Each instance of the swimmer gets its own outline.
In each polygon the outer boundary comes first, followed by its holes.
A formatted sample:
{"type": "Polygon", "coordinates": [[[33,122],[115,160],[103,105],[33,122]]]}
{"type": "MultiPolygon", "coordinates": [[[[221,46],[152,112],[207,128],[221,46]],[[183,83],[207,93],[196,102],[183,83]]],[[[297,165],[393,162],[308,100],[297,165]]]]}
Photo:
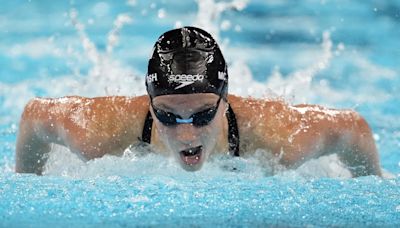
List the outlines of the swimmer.
{"type": "Polygon", "coordinates": [[[329,109],[314,105],[300,105],[292,106],[282,101],[239,97],[234,95],[228,95],[228,71],[224,58],[215,40],[206,31],[193,27],[185,27],[166,32],[157,41],[148,64],[148,70],[145,82],[148,94],[136,97],[126,97],[118,96],[87,98],[74,96],[54,99],[35,98],[26,105],[20,121],[16,150],[16,172],[42,174],[52,143],[62,145],[86,160],[102,157],[106,154],[122,155],[126,148],[137,145],[149,145],[154,152],[174,157],[184,170],[198,171],[211,155],[217,153],[228,153],[234,156],[250,157],[258,148],[277,157],[281,164],[289,168],[296,168],[309,159],[335,153],[348,168],[354,177],[366,175],[381,175],[378,154],[371,131],[366,121],[354,111],[329,109]]]}

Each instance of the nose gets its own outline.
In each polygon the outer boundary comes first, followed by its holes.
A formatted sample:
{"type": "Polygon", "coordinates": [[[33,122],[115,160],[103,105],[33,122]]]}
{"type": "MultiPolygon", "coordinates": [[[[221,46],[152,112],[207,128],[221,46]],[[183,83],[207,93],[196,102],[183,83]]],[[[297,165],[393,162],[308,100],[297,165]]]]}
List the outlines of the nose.
{"type": "Polygon", "coordinates": [[[198,131],[196,127],[191,124],[178,124],[178,126],[176,128],[176,139],[180,141],[181,143],[189,145],[193,144],[196,140],[198,136],[198,131]]]}

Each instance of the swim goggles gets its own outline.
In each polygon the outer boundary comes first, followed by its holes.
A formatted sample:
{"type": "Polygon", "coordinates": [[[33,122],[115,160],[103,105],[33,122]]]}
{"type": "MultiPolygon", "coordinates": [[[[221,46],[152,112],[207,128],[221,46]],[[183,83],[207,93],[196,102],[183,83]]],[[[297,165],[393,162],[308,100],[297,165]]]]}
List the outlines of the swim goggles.
{"type": "Polygon", "coordinates": [[[197,127],[199,127],[207,125],[213,120],[216,114],[220,101],[222,97],[220,97],[217,102],[215,106],[212,107],[193,114],[188,119],[184,119],[180,116],[173,113],[162,110],[155,108],[152,101],[150,102],[152,107],[154,111],[154,113],[158,120],[163,124],[167,126],[174,126],[178,124],[192,124],[197,127]]]}

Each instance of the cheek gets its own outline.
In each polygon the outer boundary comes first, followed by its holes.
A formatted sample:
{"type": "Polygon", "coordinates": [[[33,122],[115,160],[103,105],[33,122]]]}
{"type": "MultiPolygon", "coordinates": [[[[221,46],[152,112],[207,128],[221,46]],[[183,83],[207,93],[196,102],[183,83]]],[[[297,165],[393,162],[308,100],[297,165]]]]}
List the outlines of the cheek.
{"type": "Polygon", "coordinates": [[[162,126],[164,125],[159,124],[157,127],[158,131],[158,134],[161,140],[165,143],[169,142],[169,141],[175,137],[175,130],[174,132],[173,128],[162,126]]]}
{"type": "Polygon", "coordinates": [[[204,127],[201,132],[201,138],[205,140],[207,140],[214,139],[218,131],[218,128],[214,126],[212,127],[204,127]]]}
{"type": "MultiPolygon", "coordinates": [[[[159,135],[162,141],[166,144],[171,148],[179,147],[182,143],[179,141],[180,135],[181,133],[182,135],[182,129],[178,127],[171,128],[167,127],[163,127],[159,128],[159,135]]],[[[210,143],[210,141],[215,140],[215,137],[217,133],[217,130],[213,127],[209,127],[195,128],[195,127],[188,132],[193,136],[193,142],[197,144],[199,143],[204,145],[210,143]]]]}
{"type": "Polygon", "coordinates": [[[207,127],[202,128],[201,135],[201,141],[203,141],[203,143],[208,143],[213,142],[219,139],[219,134],[221,134],[222,129],[222,125],[223,121],[217,120],[216,120],[212,122],[210,126],[205,126],[207,127]]]}

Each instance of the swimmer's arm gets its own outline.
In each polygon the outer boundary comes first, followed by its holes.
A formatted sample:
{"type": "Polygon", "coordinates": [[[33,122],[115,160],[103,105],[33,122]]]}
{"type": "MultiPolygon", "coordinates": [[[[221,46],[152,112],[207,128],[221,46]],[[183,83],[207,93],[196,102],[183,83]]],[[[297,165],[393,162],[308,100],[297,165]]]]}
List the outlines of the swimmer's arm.
{"type": "Polygon", "coordinates": [[[337,143],[338,155],[340,159],[350,170],[354,178],[355,177],[369,175],[374,175],[381,176],[382,174],[379,162],[379,158],[378,153],[372,133],[372,132],[365,119],[358,114],[354,112],[352,114],[351,124],[344,122],[343,124],[339,124],[338,127],[337,132],[342,132],[341,138],[337,143]]]}
{"type": "Polygon", "coordinates": [[[44,107],[35,99],[27,104],[21,117],[16,147],[16,164],[15,171],[21,173],[32,173],[41,174],[51,148],[51,143],[63,144],[62,140],[58,136],[57,128],[59,124],[61,116],[53,116],[49,115],[48,110],[44,107]]]}
{"type": "Polygon", "coordinates": [[[128,146],[139,142],[140,137],[146,115],[148,111],[148,100],[147,96],[133,97],[101,97],[95,98],[67,97],[59,99],[35,99],[29,102],[25,108],[21,118],[16,148],[16,172],[41,174],[51,148],[51,144],[53,143],[65,146],[72,152],[85,159],[91,159],[102,156],[106,154],[121,154],[128,146]]]}
{"type": "Polygon", "coordinates": [[[376,175],[381,176],[378,153],[373,139],[371,130],[365,120],[358,113],[351,111],[345,111],[333,110],[314,105],[304,105],[288,106],[282,105],[280,109],[276,109],[280,106],[275,105],[276,113],[272,113],[267,116],[276,116],[271,129],[281,129],[278,135],[280,137],[274,147],[270,147],[275,154],[281,157],[281,163],[289,167],[297,167],[309,159],[331,154],[336,152],[339,158],[348,168],[352,172],[353,177],[369,175],[376,175]]]}
{"type": "MultiPolygon", "coordinates": [[[[341,161],[345,164],[352,174],[353,177],[372,175],[381,176],[381,171],[379,163],[379,158],[376,146],[373,137],[372,132],[365,119],[357,113],[353,111],[342,111],[325,109],[325,111],[307,112],[304,117],[308,123],[305,125],[309,126],[307,132],[303,132],[300,137],[304,137],[309,139],[302,142],[314,142],[316,145],[309,146],[307,151],[314,153],[314,157],[336,153],[341,161]],[[337,113],[333,116],[329,112],[337,113]]],[[[321,107],[315,106],[308,106],[319,109],[321,107]]]]}

